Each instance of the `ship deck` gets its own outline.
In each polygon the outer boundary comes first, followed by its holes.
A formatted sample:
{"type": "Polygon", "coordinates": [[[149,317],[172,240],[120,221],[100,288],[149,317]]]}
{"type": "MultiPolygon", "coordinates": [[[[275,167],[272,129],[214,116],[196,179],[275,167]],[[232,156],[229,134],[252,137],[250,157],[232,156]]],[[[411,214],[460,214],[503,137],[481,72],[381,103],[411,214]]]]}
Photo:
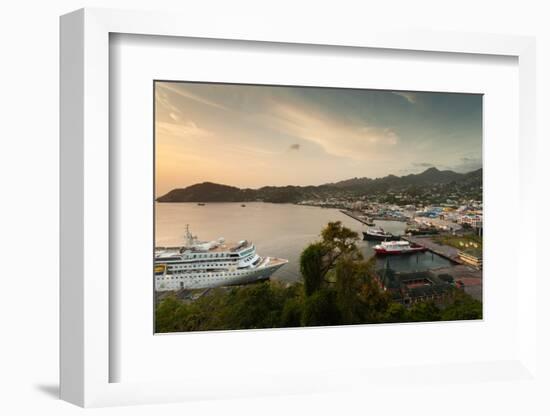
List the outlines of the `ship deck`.
{"type": "MultiPolygon", "coordinates": [[[[248,242],[244,245],[242,245],[237,242],[225,242],[214,247],[212,247],[207,250],[202,250],[195,248],[190,248],[190,250],[203,253],[234,252],[238,250],[244,250],[249,248],[253,246],[252,242],[248,242]]],[[[168,246],[164,247],[155,247],[155,253],[159,253],[164,252],[168,253],[179,254],[180,250],[189,248],[184,246],[168,246]]]]}
{"type": "Polygon", "coordinates": [[[271,257],[266,257],[259,266],[270,267],[274,266],[281,265],[288,263],[288,260],[286,259],[271,257]]]}

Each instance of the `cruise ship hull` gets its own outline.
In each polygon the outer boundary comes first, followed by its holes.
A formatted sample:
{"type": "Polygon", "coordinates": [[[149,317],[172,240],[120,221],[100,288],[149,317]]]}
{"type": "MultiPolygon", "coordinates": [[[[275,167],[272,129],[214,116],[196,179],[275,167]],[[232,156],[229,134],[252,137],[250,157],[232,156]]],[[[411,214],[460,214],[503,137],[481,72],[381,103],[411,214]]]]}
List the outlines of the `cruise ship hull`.
{"type": "Polygon", "coordinates": [[[274,273],[285,264],[278,264],[280,265],[271,266],[261,270],[257,270],[247,275],[228,280],[223,282],[219,285],[208,286],[210,287],[231,286],[243,285],[262,281],[269,280],[274,273]]]}
{"type": "Polygon", "coordinates": [[[289,260],[272,257],[262,257],[257,254],[255,246],[246,240],[227,244],[223,238],[211,241],[199,241],[197,237],[192,235],[187,224],[185,239],[185,245],[177,247],[155,247],[155,291],[175,291],[185,289],[205,289],[226,286],[240,285],[268,279],[281,267],[286,264],[289,260]]]}
{"type": "Polygon", "coordinates": [[[263,261],[267,263],[253,269],[238,270],[221,273],[221,277],[207,280],[198,276],[196,277],[191,273],[178,276],[174,276],[176,284],[157,282],[156,287],[156,291],[163,291],[187,289],[205,289],[226,286],[232,286],[248,284],[264,280],[268,280],[276,271],[289,261],[282,259],[267,258],[263,261]],[[231,274],[237,274],[236,276],[231,274]]]}

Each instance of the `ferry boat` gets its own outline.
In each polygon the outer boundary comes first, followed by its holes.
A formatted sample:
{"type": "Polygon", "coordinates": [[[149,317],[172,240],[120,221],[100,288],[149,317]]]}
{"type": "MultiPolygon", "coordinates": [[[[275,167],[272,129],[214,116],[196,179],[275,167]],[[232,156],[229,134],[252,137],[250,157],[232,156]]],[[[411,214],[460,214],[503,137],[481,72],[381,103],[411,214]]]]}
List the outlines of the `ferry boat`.
{"type": "Polygon", "coordinates": [[[215,241],[205,242],[199,241],[196,236],[192,235],[187,224],[185,238],[185,245],[180,247],[159,247],[155,248],[154,270],[155,286],[156,291],[170,291],[184,289],[195,289],[212,288],[222,286],[239,285],[269,279],[273,273],[288,262],[289,260],[271,257],[262,257],[257,254],[255,246],[250,242],[243,240],[236,243],[226,243],[222,237],[215,241]]]}
{"type": "Polygon", "coordinates": [[[386,241],[382,242],[374,247],[376,254],[385,255],[390,255],[407,254],[421,252],[428,250],[423,246],[403,240],[398,241],[386,241]]]}
{"type": "Polygon", "coordinates": [[[373,241],[382,241],[389,240],[397,238],[390,233],[385,232],[382,228],[371,228],[364,231],[363,232],[363,238],[364,240],[373,241]]]}

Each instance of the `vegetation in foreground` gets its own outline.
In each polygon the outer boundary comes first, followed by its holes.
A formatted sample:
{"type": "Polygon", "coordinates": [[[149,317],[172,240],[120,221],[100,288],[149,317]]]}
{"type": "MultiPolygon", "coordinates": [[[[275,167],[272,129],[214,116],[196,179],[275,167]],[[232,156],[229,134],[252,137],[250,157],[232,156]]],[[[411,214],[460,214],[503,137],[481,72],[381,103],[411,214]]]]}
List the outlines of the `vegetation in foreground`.
{"type": "Polygon", "coordinates": [[[343,226],[340,222],[331,222],[322,231],[320,241],[309,245],[301,254],[300,267],[303,281],[295,284],[285,284],[274,280],[241,287],[215,289],[194,302],[185,303],[173,296],[160,301],[156,308],[156,332],[173,332],[242,329],[270,328],[407,322],[478,319],[482,317],[482,304],[459,290],[453,291],[444,303],[437,304],[433,301],[418,303],[410,307],[392,301],[390,295],[382,291],[374,279],[374,258],[368,261],[363,259],[356,245],[357,234],[343,226]]]}

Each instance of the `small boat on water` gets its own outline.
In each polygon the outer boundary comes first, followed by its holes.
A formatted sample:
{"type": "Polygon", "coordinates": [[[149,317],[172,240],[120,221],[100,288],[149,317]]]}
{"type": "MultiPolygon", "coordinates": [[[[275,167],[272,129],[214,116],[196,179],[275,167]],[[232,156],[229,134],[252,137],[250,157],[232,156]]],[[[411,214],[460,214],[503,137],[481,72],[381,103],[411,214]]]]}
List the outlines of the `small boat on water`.
{"type": "Polygon", "coordinates": [[[196,205],[200,206],[204,206],[207,204],[203,203],[199,203],[196,205]]]}
{"type": "Polygon", "coordinates": [[[246,207],[246,205],[245,204],[241,204],[241,207],[246,207]]]}
{"type": "Polygon", "coordinates": [[[382,241],[394,239],[399,238],[394,236],[390,233],[385,232],[382,228],[372,228],[370,229],[365,230],[367,231],[363,231],[363,239],[369,241],[382,241]]]}
{"type": "Polygon", "coordinates": [[[375,253],[379,255],[395,255],[408,254],[422,252],[427,250],[427,248],[418,244],[409,242],[404,240],[397,241],[386,241],[382,242],[374,247],[375,253]]]}

